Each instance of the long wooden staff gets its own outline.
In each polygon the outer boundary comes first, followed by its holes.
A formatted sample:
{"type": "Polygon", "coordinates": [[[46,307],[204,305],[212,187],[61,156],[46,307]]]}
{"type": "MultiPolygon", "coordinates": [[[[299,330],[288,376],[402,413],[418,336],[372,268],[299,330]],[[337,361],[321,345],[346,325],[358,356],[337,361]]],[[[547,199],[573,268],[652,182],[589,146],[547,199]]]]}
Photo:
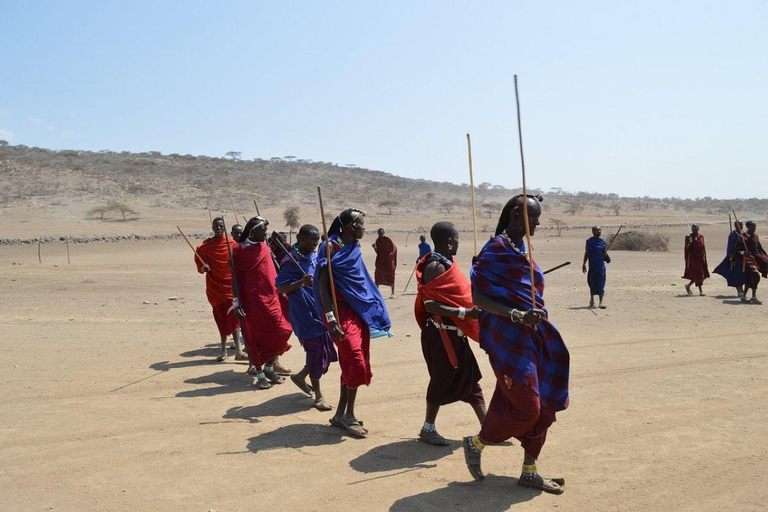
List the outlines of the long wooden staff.
{"type": "Polygon", "coordinates": [[[320,211],[322,219],[323,228],[325,239],[325,247],[326,257],[328,261],[328,271],[330,282],[332,305],[335,318],[339,321],[338,306],[336,297],[334,280],[332,271],[331,258],[331,247],[326,224],[326,218],[325,218],[321,187],[319,185],[317,188],[320,206],[320,211]]]}
{"type": "Polygon", "coordinates": [[[254,198],[253,202],[256,209],[257,215],[258,216],[260,216],[260,211],[257,203],[255,199],[254,198]]]}
{"type": "Polygon", "coordinates": [[[234,200],[232,202],[232,208],[233,214],[235,218],[236,223],[239,224],[240,224],[237,214],[236,215],[234,200]]]}
{"type": "Polygon", "coordinates": [[[476,209],[475,194],[473,174],[472,149],[471,148],[471,138],[469,133],[467,133],[468,154],[471,196],[472,215],[473,221],[474,245],[474,255],[477,255],[478,251],[477,242],[477,222],[476,209]]]}
{"type": "MultiPolygon", "coordinates": [[[[740,237],[744,246],[744,250],[747,251],[746,238],[742,230],[738,230],[740,235],[740,237]]],[[[746,258],[742,257],[742,272],[746,272],[746,258]]],[[[735,209],[731,208],[734,217],[735,223],[739,224],[741,225],[736,214],[735,209]]]]}
{"type": "Polygon", "coordinates": [[[207,265],[202,259],[195,248],[191,243],[187,237],[183,232],[179,226],[177,226],[177,229],[186,242],[190,247],[193,251],[198,260],[203,266],[207,266],[207,265]]]}
{"type": "Polygon", "coordinates": [[[403,292],[404,294],[407,290],[409,285],[414,274],[416,269],[416,264],[408,280],[405,288],[403,292]]]}
{"type": "Polygon", "coordinates": [[[543,272],[543,274],[547,274],[571,264],[571,261],[567,261],[547,270],[543,272]]]}
{"type": "Polygon", "coordinates": [[[614,236],[613,237],[610,243],[606,249],[606,253],[608,251],[616,240],[620,232],[623,227],[623,225],[621,225],[614,236]]]}
{"type": "Polygon", "coordinates": [[[514,75],[515,95],[516,99],[518,128],[522,170],[523,208],[527,249],[530,273],[530,282],[532,302],[532,308],[536,308],[536,297],[533,252],[530,239],[530,230],[528,208],[528,200],[524,159],[520,107],[517,78],[517,75],[514,75]]]}
{"type": "MultiPolygon", "coordinates": [[[[225,223],[222,214],[222,222],[224,225],[224,234],[228,252],[229,260],[230,265],[232,273],[232,287],[233,297],[237,302],[239,306],[238,308],[241,318],[243,318],[246,316],[244,311],[240,305],[239,296],[239,290],[237,285],[237,281],[235,267],[233,259],[232,251],[225,223]]],[[[250,361],[250,353],[249,355],[249,361],[252,365],[252,361],[250,361]]],[[[236,312],[236,318],[237,316],[237,310],[236,312]]]]}
{"type": "Polygon", "coordinates": [[[288,250],[284,247],[282,243],[278,240],[277,243],[282,249],[289,257],[296,265],[305,276],[308,275],[304,270],[299,263],[288,250]]]}
{"type": "Polygon", "coordinates": [[[209,217],[211,224],[212,226],[213,220],[212,214],[210,209],[208,209],[209,217]]]}

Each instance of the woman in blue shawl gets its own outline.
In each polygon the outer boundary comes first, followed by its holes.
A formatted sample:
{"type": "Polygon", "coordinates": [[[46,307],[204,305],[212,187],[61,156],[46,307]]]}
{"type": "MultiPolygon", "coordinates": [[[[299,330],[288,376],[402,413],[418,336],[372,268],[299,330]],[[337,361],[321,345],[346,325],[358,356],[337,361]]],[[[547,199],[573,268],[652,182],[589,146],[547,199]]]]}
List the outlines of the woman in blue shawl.
{"type": "Polygon", "coordinates": [[[357,437],[366,437],[368,431],[355,416],[354,407],[358,387],[370,384],[372,377],[370,362],[370,342],[372,330],[388,331],[391,324],[383,298],[365,266],[359,241],[365,235],[364,212],[354,209],[346,209],[334,220],[328,232],[329,241],[321,243],[318,252],[319,257],[315,271],[314,290],[321,316],[327,320],[328,328],[336,343],[341,374],[340,396],[336,414],[329,420],[332,425],[345,429],[357,437]],[[330,284],[326,244],[330,244],[330,260],[336,296],[338,311],[334,313],[330,284]]]}

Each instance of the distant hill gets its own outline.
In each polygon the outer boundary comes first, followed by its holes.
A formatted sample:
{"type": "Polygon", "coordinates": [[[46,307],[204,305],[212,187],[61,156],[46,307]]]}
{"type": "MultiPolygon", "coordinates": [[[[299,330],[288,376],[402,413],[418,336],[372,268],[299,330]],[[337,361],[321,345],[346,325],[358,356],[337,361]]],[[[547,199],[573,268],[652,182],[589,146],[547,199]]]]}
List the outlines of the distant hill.
{"type": "MultiPolygon", "coordinates": [[[[172,154],[99,151],[53,150],[8,144],[0,140],[0,205],[9,206],[19,204],[32,198],[53,204],[60,197],[76,197],[84,208],[109,201],[131,202],[137,200],[157,206],[177,206],[226,210],[235,203],[239,208],[255,199],[265,206],[316,204],[316,186],[321,185],[329,206],[336,209],[350,205],[370,205],[386,213],[451,212],[470,208],[469,185],[407,178],[376,170],[285,157],[268,159],[239,160],[235,152],[228,158],[172,154]]],[[[708,197],[695,199],[636,197],[627,198],[616,195],[551,189],[546,195],[545,207],[552,213],[564,216],[620,216],[628,212],[652,209],[669,209],[725,216],[730,206],[745,214],[765,216],[768,212],[768,200],[759,198],[725,200],[708,197]]],[[[489,218],[497,214],[504,202],[519,191],[488,183],[476,184],[478,214],[489,218]]]]}

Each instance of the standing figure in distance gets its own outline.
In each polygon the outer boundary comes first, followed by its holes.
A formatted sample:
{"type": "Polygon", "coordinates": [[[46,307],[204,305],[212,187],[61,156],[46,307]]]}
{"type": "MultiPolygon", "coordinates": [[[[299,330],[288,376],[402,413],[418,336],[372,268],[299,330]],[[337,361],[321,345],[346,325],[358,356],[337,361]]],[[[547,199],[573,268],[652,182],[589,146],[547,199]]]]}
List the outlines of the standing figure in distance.
{"type": "Polygon", "coordinates": [[[395,297],[395,281],[397,262],[397,247],[390,237],[386,237],[384,228],[378,228],[378,238],[372,245],[376,253],[375,268],[375,282],[376,286],[384,285],[391,287],[391,298],[395,297]]]}
{"type": "Polygon", "coordinates": [[[610,263],[611,259],[607,252],[607,244],[601,237],[601,226],[594,226],[592,229],[593,236],[587,239],[582,268],[582,272],[587,274],[587,280],[590,291],[590,299],[589,308],[595,308],[594,298],[596,294],[599,298],[599,309],[605,309],[606,307],[603,303],[605,288],[607,270],[606,263],[610,263]],[[587,262],[589,262],[589,270],[587,270],[587,262]]]}
{"type": "Polygon", "coordinates": [[[703,236],[699,232],[699,227],[696,223],[691,226],[692,233],[686,236],[685,241],[684,253],[685,259],[685,270],[683,278],[690,281],[685,287],[687,294],[692,296],[691,285],[695,284],[699,291],[700,297],[705,295],[702,288],[704,280],[710,277],[706,255],[705,241],[703,236]]]}
{"type": "Polygon", "coordinates": [[[733,230],[728,236],[726,255],[722,262],[715,268],[713,272],[726,278],[727,286],[736,288],[738,298],[742,298],[745,293],[744,289],[746,277],[741,265],[736,265],[732,255],[737,244],[743,233],[743,227],[740,221],[734,221],[733,230]]]}

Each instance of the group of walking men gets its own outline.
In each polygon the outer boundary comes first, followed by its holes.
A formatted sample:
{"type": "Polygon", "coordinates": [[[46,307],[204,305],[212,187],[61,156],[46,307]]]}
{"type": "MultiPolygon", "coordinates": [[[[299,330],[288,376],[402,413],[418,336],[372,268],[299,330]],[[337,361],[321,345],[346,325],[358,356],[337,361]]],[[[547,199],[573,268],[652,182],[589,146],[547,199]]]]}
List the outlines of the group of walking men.
{"type": "MultiPolygon", "coordinates": [[[[569,354],[563,340],[548,318],[543,299],[544,275],[534,261],[533,284],[525,238],[524,207],[528,209],[529,229],[532,236],[539,223],[541,197],[516,195],[503,208],[495,234],[475,258],[469,283],[454,258],[459,248],[459,233],[451,222],[439,222],[430,229],[434,251],[422,235],[415,272],[418,289],[413,312],[421,329],[422,350],[430,377],[426,398],[426,414],[418,439],[432,445],[448,445],[435,426],[440,406],[460,401],[470,404],[481,426],[479,433],[463,438],[465,461],[474,479],[484,478],[480,463],[483,448],[517,437],[525,451],[519,484],[558,494],[563,492],[564,480],[544,478],[538,473],[536,462],[556,413],[568,407],[569,354]],[[488,354],[497,386],[487,408],[479,381],[483,378],[468,339],[476,340],[488,354]]],[[[367,437],[368,430],[354,412],[358,388],[371,383],[370,338],[388,334],[391,324],[378,284],[394,287],[397,248],[380,229],[374,248],[377,254],[376,279],[372,279],[363,262],[360,240],[365,234],[365,213],[356,209],[345,209],[335,218],[324,241],[313,225],[303,225],[293,246],[267,239],[268,220],[259,216],[250,219],[242,231],[233,229],[232,240],[226,234],[222,218],[213,219],[214,236],[198,247],[198,271],[206,273],[208,296],[222,340],[222,358],[226,356],[226,336],[234,334],[238,359],[247,358],[260,390],[283,382],[277,358],[291,348],[287,341],[293,331],[307,354],[305,368],[289,377],[308,396],[314,396],[314,407],[325,411],[333,409],[321,392],[320,381],[332,362],[338,361],[341,370],[339,400],[330,423],[358,437],[367,437]],[[241,348],[237,331],[239,323],[246,350],[241,348]]]]}

